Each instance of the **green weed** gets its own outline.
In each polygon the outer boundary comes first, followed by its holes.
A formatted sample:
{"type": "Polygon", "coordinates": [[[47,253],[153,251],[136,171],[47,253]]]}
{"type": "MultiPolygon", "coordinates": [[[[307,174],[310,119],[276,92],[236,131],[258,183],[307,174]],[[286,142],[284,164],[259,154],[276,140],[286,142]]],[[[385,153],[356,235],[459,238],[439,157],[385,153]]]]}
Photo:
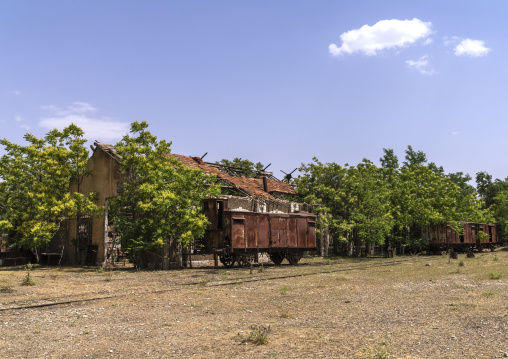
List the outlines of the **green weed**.
{"type": "Polygon", "coordinates": [[[388,359],[390,356],[391,352],[386,348],[385,349],[385,344],[381,344],[374,348],[370,348],[366,349],[363,350],[363,353],[367,359],[388,359]]]}
{"type": "Polygon", "coordinates": [[[260,273],[263,273],[264,271],[264,267],[262,263],[261,262],[261,266],[258,268],[258,272],[260,273]]]}
{"type": "Polygon", "coordinates": [[[483,291],[482,296],[487,297],[491,296],[495,294],[495,291],[491,290],[488,290],[484,292],[483,291]]]}
{"type": "Polygon", "coordinates": [[[26,267],[27,271],[27,274],[21,284],[23,286],[35,286],[35,282],[33,280],[30,275],[30,272],[33,266],[30,262],[26,267]]]}
{"type": "Polygon", "coordinates": [[[500,278],[502,273],[490,272],[489,276],[490,278],[491,279],[496,280],[500,278]]]}
{"type": "Polygon", "coordinates": [[[239,335],[242,340],[242,343],[251,343],[257,345],[264,345],[268,343],[268,334],[269,334],[271,330],[270,326],[266,327],[259,325],[261,326],[253,326],[251,327],[251,331],[247,337],[243,337],[239,335]]]}

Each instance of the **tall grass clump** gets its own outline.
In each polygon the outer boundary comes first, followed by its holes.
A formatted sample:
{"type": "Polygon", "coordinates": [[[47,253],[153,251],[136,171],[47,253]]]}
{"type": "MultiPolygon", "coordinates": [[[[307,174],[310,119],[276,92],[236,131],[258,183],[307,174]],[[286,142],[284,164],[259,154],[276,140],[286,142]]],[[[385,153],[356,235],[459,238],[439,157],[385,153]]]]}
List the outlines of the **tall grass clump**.
{"type": "Polygon", "coordinates": [[[264,327],[266,326],[259,325],[261,326],[253,326],[251,327],[251,331],[247,337],[242,337],[242,343],[251,343],[257,345],[264,345],[268,343],[268,334],[269,334],[271,330],[270,326],[264,327]]]}
{"type": "Polygon", "coordinates": [[[26,267],[27,270],[27,274],[21,284],[23,286],[35,286],[35,282],[33,280],[30,275],[30,272],[33,267],[33,266],[30,262],[26,267]]]}

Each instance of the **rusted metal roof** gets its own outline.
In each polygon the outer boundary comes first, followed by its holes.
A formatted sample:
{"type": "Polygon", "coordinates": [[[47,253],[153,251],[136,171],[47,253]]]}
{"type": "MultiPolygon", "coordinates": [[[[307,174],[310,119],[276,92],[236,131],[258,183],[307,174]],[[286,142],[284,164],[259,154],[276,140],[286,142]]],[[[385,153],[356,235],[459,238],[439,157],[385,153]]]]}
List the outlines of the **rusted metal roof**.
{"type": "Polygon", "coordinates": [[[299,194],[292,186],[273,177],[267,179],[267,191],[264,191],[263,182],[262,178],[253,178],[241,176],[232,176],[219,170],[220,165],[204,162],[200,157],[193,157],[174,154],[168,154],[177,159],[185,165],[192,168],[199,169],[206,173],[216,175],[219,179],[231,184],[234,187],[243,192],[245,192],[249,195],[256,198],[264,198],[272,200],[276,199],[271,195],[275,193],[294,195],[299,194]]]}
{"type": "MultiPolygon", "coordinates": [[[[221,165],[213,163],[204,162],[200,157],[194,157],[175,154],[167,154],[177,159],[186,166],[200,170],[206,173],[216,175],[220,182],[230,185],[239,192],[255,198],[275,200],[273,194],[279,194],[298,195],[298,192],[290,185],[277,179],[267,173],[266,177],[267,185],[267,191],[264,191],[263,182],[263,178],[254,178],[242,176],[233,176],[221,170],[221,165]]],[[[94,141],[95,148],[91,147],[94,151],[98,148],[105,152],[118,162],[121,162],[121,157],[116,151],[114,146],[94,141]]]]}

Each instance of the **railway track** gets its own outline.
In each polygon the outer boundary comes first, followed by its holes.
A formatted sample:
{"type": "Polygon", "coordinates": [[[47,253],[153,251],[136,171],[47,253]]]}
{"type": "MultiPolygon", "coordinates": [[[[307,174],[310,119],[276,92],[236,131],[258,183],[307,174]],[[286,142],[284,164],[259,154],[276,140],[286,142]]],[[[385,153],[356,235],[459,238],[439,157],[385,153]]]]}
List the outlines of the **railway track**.
{"type": "MultiPolygon", "coordinates": [[[[131,290],[125,293],[111,294],[107,291],[97,292],[94,297],[84,298],[82,294],[64,297],[46,298],[37,299],[39,303],[26,305],[8,306],[16,303],[3,303],[4,307],[0,308],[0,312],[16,310],[44,308],[44,307],[69,305],[73,304],[118,298],[135,295],[140,296],[150,294],[159,294],[177,291],[190,286],[216,287],[236,285],[244,283],[248,283],[279,280],[283,279],[344,272],[355,270],[366,270],[370,268],[387,267],[409,262],[412,258],[403,258],[405,259],[385,260],[362,260],[361,262],[349,264],[342,266],[339,264],[333,266],[333,269],[323,270],[315,270],[325,267],[329,268],[331,266],[324,264],[306,264],[300,267],[308,268],[312,270],[307,272],[305,270],[301,273],[262,277],[242,278],[221,281],[219,282],[211,282],[205,279],[204,280],[173,284],[168,288],[154,290],[136,291],[131,290]],[[81,298],[75,298],[81,296],[81,298]]],[[[431,256],[427,260],[433,260],[431,256]]],[[[243,271],[250,269],[240,269],[243,271]]]]}

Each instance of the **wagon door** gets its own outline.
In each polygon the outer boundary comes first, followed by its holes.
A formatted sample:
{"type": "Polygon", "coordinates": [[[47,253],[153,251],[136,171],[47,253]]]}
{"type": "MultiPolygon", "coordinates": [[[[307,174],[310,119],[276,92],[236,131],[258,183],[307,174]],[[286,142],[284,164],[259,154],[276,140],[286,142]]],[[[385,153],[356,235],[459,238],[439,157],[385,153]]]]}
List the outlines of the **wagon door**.
{"type": "Polygon", "coordinates": [[[232,249],[246,249],[245,232],[245,215],[238,215],[236,214],[232,216],[232,231],[231,229],[232,237],[232,249]]]}
{"type": "Polygon", "coordinates": [[[288,233],[287,238],[287,246],[291,248],[293,248],[297,246],[297,239],[298,235],[297,226],[297,218],[295,217],[289,217],[287,220],[288,233]]]}
{"type": "Polygon", "coordinates": [[[315,228],[316,224],[315,220],[309,219],[308,222],[308,231],[307,244],[307,248],[311,249],[315,249],[316,247],[316,233],[315,228]]]}
{"type": "Polygon", "coordinates": [[[279,247],[287,247],[288,245],[288,218],[284,217],[279,217],[279,247]]]}
{"type": "Polygon", "coordinates": [[[307,246],[307,233],[308,227],[307,218],[298,218],[297,221],[298,240],[297,247],[300,248],[306,248],[307,246]]]}
{"type": "Polygon", "coordinates": [[[269,248],[270,237],[270,233],[269,220],[267,215],[259,215],[258,218],[258,236],[257,240],[258,240],[257,244],[259,249],[265,249],[269,248]]]}
{"type": "Polygon", "coordinates": [[[257,244],[258,220],[257,222],[258,216],[256,215],[247,215],[245,219],[246,219],[246,231],[245,229],[246,237],[246,242],[247,248],[252,249],[253,249],[257,248],[257,244]]]}

